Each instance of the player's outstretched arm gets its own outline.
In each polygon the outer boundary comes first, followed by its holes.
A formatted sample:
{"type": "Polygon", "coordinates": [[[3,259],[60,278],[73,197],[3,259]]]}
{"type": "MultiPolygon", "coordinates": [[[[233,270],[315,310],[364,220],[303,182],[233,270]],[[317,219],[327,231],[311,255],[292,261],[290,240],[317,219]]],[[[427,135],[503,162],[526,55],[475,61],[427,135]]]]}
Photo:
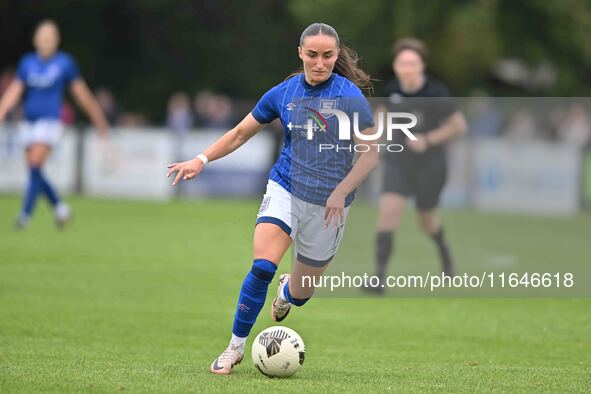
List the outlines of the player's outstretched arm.
{"type": "MultiPolygon", "coordinates": [[[[337,186],[327,200],[325,214],[325,226],[328,226],[333,219],[336,226],[344,223],[344,209],[346,197],[360,185],[370,173],[379,163],[379,154],[375,143],[369,143],[360,139],[355,136],[355,144],[367,144],[371,148],[365,152],[360,152],[357,160],[351,170],[337,186]]],[[[363,134],[373,134],[374,128],[363,129],[363,134]]]]}
{"type": "Polygon", "coordinates": [[[0,100],[0,122],[3,122],[5,119],[7,114],[16,106],[20,99],[24,91],[24,85],[22,81],[17,78],[15,78],[11,83],[0,100]]]}
{"type": "Polygon", "coordinates": [[[108,123],[97,101],[85,82],[82,78],[77,78],[72,83],[70,89],[72,94],[81,108],[85,111],[94,125],[102,136],[106,136],[108,133],[108,123]]]}
{"type": "MultiPolygon", "coordinates": [[[[202,154],[207,158],[207,162],[219,159],[229,154],[241,146],[265,126],[260,123],[250,113],[236,126],[227,132],[214,143],[205,150],[202,154]]],[[[189,180],[195,177],[202,171],[205,164],[202,159],[198,156],[190,160],[180,163],[175,163],[168,165],[168,169],[167,178],[178,171],[172,186],[176,186],[182,180],[189,180]]]]}

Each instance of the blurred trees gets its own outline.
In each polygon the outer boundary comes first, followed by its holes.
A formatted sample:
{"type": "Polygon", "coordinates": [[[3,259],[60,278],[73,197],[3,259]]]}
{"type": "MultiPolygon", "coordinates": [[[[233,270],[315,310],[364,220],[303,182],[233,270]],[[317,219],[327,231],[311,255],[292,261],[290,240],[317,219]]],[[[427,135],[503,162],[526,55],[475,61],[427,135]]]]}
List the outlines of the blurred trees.
{"type": "Polygon", "coordinates": [[[385,77],[389,72],[390,54],[389,49],[394,39],[405,36],[415,36],[426,41],[430,50],[430,70],[450,84],[456,95],[468,94],[475,88],[486,88],[491,94],[534,95],[589,95],[589,83],[591,79],[591,46],[585,38],[591,35],[591,0],[548,1],[544,0],[425,0],[364,0],[362,6],[351,0],[291,0],[289,10],[302,26],[313,20],[322,20],[335,26],[345,42],[349,42],[365,59],[365,67],[379,77],[385,77]],[[512,77],[510,67],[499,67],[502,59],[513,60],[513,74],[520,74],[512,77]],[[550,83],[536,83],[539,75],[545,70],[550,83]]]}
{"type": "Polygon", "coordinates": [[[20,1],[0,0],[0,68],[15,64],[24,51],[31,49],[30,38],[33,25],[42,17],[53,17],[62,25],[63,48],[75,55],[84,74],[92,84],[111,87],[126,108],[146,112],[154,120],[162,120],[167,97],[179,88],[193,94],[200,89],[207,88],[254,100],[300,65],[296,50],[300,33],[310,22],[323,21],[334,26],[345,43],[357,50],[362,58],[362,65],[376,78],[384,80],[391,76],[390,47],[395,39],[404,36],[415,36],[426,41],[430,50],[429,71],[448,82],[456,95],[468,95],[476,88],[485,89],[492,95],[587,95],[591,74],[591,0],[522,0],[365,0],[361,3],[354,0],[259,0],[255,1],[229,0],[218,2],[203,0],[51,0],[32,0],[20,1]]]}

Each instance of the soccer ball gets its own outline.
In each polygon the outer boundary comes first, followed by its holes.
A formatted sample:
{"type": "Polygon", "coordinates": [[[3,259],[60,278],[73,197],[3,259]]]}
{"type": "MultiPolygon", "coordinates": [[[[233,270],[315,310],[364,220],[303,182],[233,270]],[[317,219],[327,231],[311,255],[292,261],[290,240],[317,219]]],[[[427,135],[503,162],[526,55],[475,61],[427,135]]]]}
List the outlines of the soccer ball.
{"type": "Polygon", "coordinates": [[[274,326],[266,329],[257,335],[253,343],[252,350],[252,359],[257,369],[263,374],[269,377],[289,377],[296,373],[300,368],[304,361],[305,353],[305,347],[302,338],[293,330],[289,328],[281,326],[274,326]]]}

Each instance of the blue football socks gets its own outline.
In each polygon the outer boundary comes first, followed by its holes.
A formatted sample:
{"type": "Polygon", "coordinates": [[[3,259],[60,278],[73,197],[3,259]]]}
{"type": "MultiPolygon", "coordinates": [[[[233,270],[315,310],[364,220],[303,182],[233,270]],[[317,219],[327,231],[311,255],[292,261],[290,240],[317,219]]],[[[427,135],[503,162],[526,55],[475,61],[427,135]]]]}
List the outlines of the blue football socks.
{"type": "Polygon", "coordinates": [[[29,171],[29,181],[24,197],[22,211],[23,216],[30,217],[33,211],[40,191],[42,187],[41,177],[41,173],[40,168],[36,167],[31,167],[29,171]]]}
{"type": "Polygon", "coordinates": [[[287,301],[293,305],[298,306],[303,306],[310,298],[301,299],[295,298],[290,294],[289,287],[289,283],[288,281],[283,288],[283,293],[284,297],[287,301]]]}
{"type": "Polygon", "coordinates": [[[247,337],[252,329],[257,317],[265,302],[268,288],[278,267],[269,260],[261,259],[256,259],[253,263],[251,270],[247,275],[241,287],[238,303],[234,319],[233,334],[238,337],[247,337]]]}

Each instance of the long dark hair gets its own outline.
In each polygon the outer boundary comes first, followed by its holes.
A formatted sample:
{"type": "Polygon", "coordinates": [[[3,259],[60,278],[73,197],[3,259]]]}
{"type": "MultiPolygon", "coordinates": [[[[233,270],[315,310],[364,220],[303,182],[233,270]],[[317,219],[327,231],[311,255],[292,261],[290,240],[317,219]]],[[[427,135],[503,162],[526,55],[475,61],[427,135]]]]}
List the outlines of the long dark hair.
{"type": "MultiPolygon", "coordinates": [[[[355,85],[369,93],[373,92],[372,78],[363,70],[358,66],[359,57],[355,51],[341,43],[337,31],[331,26],[324,23],[313,23],[306,28],[302,33],[300,38],[299,45],[302,46],[305,38],[310,36],[323,35],[334,37],[336,40],[337,46],[340,50],[334,69],[336,73],[352,81],[355,85]]],[[[288,77],[302,73],[303,69],[291,74],[288,77]]]]}

